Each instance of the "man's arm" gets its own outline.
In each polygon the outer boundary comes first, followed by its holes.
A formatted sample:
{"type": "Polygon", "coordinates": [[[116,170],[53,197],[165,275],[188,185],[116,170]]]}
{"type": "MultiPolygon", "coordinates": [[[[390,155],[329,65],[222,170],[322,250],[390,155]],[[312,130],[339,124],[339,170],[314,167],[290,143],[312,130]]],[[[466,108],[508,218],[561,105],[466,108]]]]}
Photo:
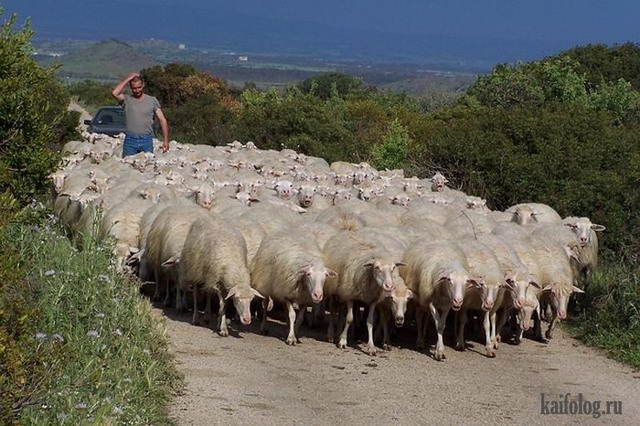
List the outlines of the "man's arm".
{"type": "Polygon", "coordinates": [[[124,101],[124,97],[123,92],[127,84],[135,77],[139,75],[138,73],[131,73],[121,81],[118,84],[112,91],[112,96],[117,99],[120,104],[124,101]]]}
{"type": "Polygon", "coordinates": [[[167,152],[169,149],[169,128],[168,123],[161,109],[157,107],[155,114],[157,118],[160,125],[163,136],[163,143],[162,148],[163,152],[167,152]]]}

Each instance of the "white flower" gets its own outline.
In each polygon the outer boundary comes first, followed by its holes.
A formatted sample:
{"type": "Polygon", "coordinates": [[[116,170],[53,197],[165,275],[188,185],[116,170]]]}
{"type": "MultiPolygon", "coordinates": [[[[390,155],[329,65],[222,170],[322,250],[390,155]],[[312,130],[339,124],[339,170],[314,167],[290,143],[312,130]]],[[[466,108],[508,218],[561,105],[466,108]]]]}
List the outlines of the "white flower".
{"type": "Polygon", "coordinates": [[[88,406],[84,403],[80,403],[76,404],[75,408],[80,409],[86,409],[87,407],[88,406]]]}
{"type": "Polygon", "coordinates": [[[56,341],[63,342],[64,342],[65,339],[64,338],[62,335],[56,333],[52,335],[52,339],[56,341]]]}
{"type": "Polygon", "coordinates": [[[96,314],[96,317],[99,318],[104,318],[105,316],[105,314],[103,313],[100,313],[96,314]]]}
{"type": "Polygon", "coordinates": [[[56,271],[54,270],[49,270],[44,273],[44,274],[47,278],[48,277],[55,275],[56,271]]]}
{"type": "Polygon", "coordinates": [[[86,336],[89,337],[99,337],[99,335],[98,331],[94,330],[91,330],[87,332],[86,336]]]}
{"type": "Polygon", "coordinates": [[[121,408],[117,406],[115,406],[112,412],[112,415],[118,416],[123,414],[124,412],[125,411],[121,408]]]}
{"type": "Polygon", "coordinates": [[[37,332],[34,339],[42,341],[46,339],[47,337],[46,333],[41,332],[37,332]]]}
{"type": "Polygon", "coordinates": [[[114,334],[118,336],[122,336],[123,334],[122,332],[119,328],[115,330],[114,333],[114,334]]]}

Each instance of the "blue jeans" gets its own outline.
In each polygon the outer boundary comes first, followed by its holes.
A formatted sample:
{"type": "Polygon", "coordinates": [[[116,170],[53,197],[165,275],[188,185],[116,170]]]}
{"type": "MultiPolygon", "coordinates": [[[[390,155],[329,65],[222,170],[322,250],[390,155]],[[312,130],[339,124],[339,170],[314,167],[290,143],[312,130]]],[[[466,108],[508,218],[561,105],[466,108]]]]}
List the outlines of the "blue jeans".
{"type": "Polygon", "coordinates": [[[134,155],[140,152],[153,152],[153,139],[151,134],[144,135],[130,134],[127,133],[123,145],[123,157],[134,155]]]}

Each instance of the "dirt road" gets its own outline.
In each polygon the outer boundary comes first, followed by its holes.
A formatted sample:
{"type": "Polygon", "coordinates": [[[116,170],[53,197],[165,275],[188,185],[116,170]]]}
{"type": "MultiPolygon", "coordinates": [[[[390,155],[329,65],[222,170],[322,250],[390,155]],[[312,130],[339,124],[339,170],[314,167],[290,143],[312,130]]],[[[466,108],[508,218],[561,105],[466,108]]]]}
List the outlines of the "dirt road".
{"type": "Polygon", "coordinates": [[[233,322],[234,333],[228,338],[219,337],[209,328],[189,325],[189,315],[176,316],[170,311],[166,311],[171,348],[186,379],[186,389],[171,408],[171,415],[182,425],[239,424],[427,424],[436,421],[441,424],[579,424],[640,424],[640,374],[609,359],[569,337],[560,329],[552,342],[547,344],[526,340],[520,345],[502,344],[495,359],[485,358],[483,344],[476,342],[465,352],[457,352],[448,345],[446,361],[438,362],[428,355],[414,350],[410,330],[404,332],[406,348],[397,348],[374,357],[366,355],[359,344],[342,351],[324,341],[322,332],[303,332],[302,343],[293,348],[284,343],[285,325],[273,323],[269,337],[258,334],[258,323],[244,328],[233,322]],[[562,410],[566,393],[569,401],[582,397],[583,413],[600,401],[600,411],[607,411],[606,401],[620,401],[621,405],[610,404],[610,412],[597,418],[592,414],[552,414],[555,407],[562,410]],[[620,408],[623,414],[614,414],[615,408],[620,408]]]}

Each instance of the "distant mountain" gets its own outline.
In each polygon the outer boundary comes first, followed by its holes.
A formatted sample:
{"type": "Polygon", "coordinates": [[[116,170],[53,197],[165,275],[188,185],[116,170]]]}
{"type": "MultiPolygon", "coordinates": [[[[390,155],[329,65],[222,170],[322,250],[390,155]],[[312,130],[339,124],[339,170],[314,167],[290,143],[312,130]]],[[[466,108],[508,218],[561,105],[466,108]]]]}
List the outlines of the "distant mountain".
{"type": "Polygon", "coordinates": [[[129,72],[136,71],[159,64],[156,60],[134,48],[130,45],[121,41],[111,39],[97,43],[48,60],[62,65],[57,71],[58,77],[81,78],[88,78],[108,80],[117,80],[129,72]]]}

